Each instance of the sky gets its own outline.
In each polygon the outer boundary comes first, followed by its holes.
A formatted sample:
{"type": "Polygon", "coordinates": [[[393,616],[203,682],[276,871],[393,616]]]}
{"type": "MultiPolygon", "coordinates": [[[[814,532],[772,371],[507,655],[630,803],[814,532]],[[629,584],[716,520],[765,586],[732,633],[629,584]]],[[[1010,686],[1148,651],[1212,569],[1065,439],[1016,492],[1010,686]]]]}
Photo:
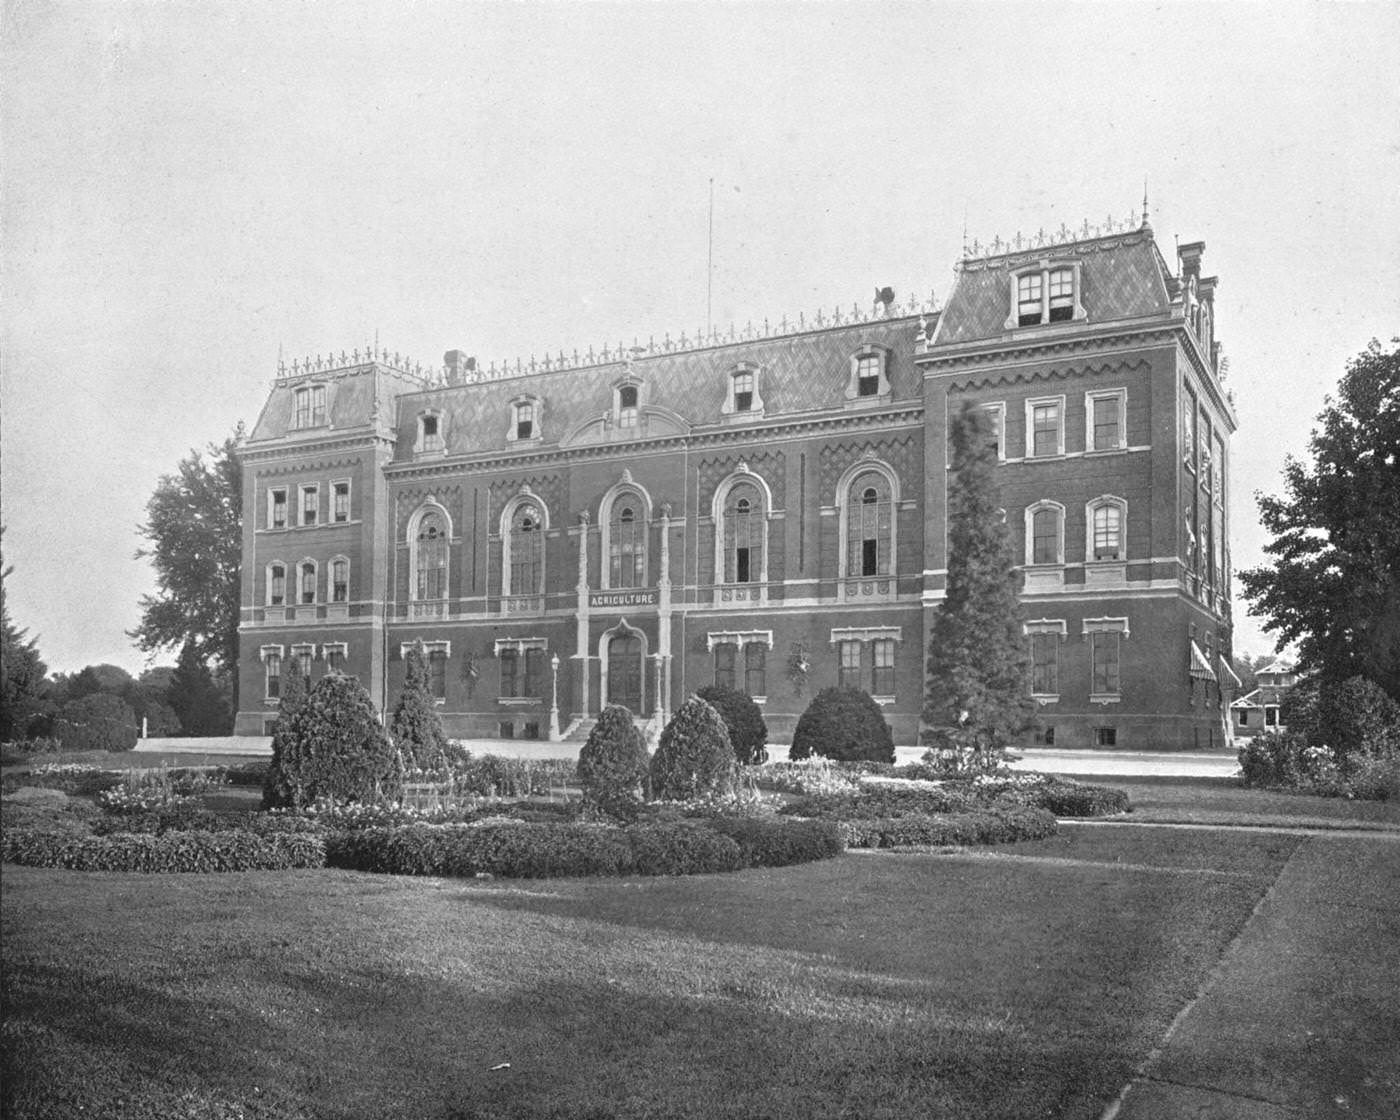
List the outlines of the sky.
{"type": "MultiPolygon", "coordinates": [[[[711,179],[713,184],[713,318],[719,324],[865,304],[876,286],[946,297],[963,241],[1126,217],[1148,189],[1158,243],[1206,241],[1205,273],[1220,275],[1216,318],[1241,426],[1233,441],[1232,546],[1236,571],[1264,561],[1254,491],[1279,492],[1285,455],[1302,455],[1325,395],[1371,338],[1400,335],[1400,4],[492,3],[1,0],[0,182],[0,496],[10,618],[32,634],[52,671],[108,661],[138,672],[148,661],[126,637],[154,583],[138,529],[154,486],[188,453],[255,423],[279,359],[381,344],[427,363],[458,347],[486,362],[688,332],[705,323],[711,179]]],[[[1236,653],[1270,653],[1273,641],[1237,602],[1236,653]]]]}

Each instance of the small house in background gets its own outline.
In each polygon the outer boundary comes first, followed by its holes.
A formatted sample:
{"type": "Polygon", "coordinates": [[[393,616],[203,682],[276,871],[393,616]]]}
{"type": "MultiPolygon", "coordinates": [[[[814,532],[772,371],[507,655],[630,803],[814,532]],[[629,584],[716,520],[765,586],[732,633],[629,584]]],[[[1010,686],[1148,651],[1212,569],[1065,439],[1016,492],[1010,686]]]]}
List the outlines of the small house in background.
{"type": "Polygon", "coordinates": [[[1297,682],[1296,669],[1281,660],[1277,660],[1256,673],[1257,687],[1231,704],[1233,730],[1236,737],[1250,738],[1266,731],[1287,730],[1281,720],[1280,712],[1282,700],[1297,682]]]}

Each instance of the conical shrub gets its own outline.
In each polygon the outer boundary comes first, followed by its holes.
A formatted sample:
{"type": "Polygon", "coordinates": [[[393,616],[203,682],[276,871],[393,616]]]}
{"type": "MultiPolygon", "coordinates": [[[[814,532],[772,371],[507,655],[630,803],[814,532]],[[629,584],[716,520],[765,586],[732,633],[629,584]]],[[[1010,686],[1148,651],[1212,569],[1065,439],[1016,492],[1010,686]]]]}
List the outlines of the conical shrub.
{"type": "Polygon", "coordinates": [[[650,769],[653,796],[660,799],[679,800],[733,791],[737,767],[734,753],[724,721],[714,707],[697,696],[691,696],[677,711],[662,732],[657,751],[651,760],[650,769]]]}
{"type": "MultiPolygon", "coordinates": [[[[306,702],[307,692],[297,661],[294,657],[288,662],[284,662],[280,680],[278,713],[273,727],[271,764],[264,779],[262,808],[288,807],[297,803],[296,794],[289,780],[285,768],[288,760],[296,753],[292,736],[292,718],[306,702]]],[[[293,760],[292,770],[299,773],[299,766],[293,760]]]]}
{"type": "Polygon", "coordinates": [[[630,709],[620,705],[610,705],[603,710],[580,752],[577,771],[587,803],[605,814],[624,819],[634,816],[641,801],[641,789],[647,778],[650,759],[642,732],[635,726],[630,709]]]}
{"type": "Polygon", "coordinates": [[[402,755],[406,766],[423,770],[442,770],[447,768],[446,745],[447,741],[431,690],[428,664],[420,646],[409,648],[406,663],[405,681],[391,721],[391,734],[394,744],[402,755]]]}
{"type": "Polygon", "coordinates": [[[368,692],[355,678],[336,673],[323,677],[314,687],[303,705],[289,718],[286,744],[281,759],[281,772],[293,806],[301,807],[321,798],[367,803],[397,799],[402,793],[403,773],[402,760],[379,721],[368,692]]]}

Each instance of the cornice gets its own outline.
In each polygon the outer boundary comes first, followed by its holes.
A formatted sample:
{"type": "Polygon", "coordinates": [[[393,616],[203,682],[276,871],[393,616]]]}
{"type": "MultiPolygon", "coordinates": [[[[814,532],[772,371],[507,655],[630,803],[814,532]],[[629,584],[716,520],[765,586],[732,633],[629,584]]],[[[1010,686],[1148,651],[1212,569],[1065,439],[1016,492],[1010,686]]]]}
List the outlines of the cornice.
{"type": "Polygon", "coordinates": [[[737,429],[728,428],[630,441],[482,456],[458,456],[431,463],[416,462],[388,463],[383,468],[385,476],[400,479],[419,478],[473,471],[531,468],[563,461],[616,458],[620,455],[656,454],[676,450],[696,451],[718,447],[759,444],[776,437],[788,438],[831,431],[896,430],[916,428],[921,423],[924,410],[921,402],[909,402],[857,413],[846,412],[737,429]]]}
{"type": "Polygon", "coordinates": [[[236,449],[237,456],[244,464],[330,454],[356,449],[394,448],[395,438],[363,427],[358,433],[334,438],[320,439],[304,443],[289,444],[279,441],[269,441],[256,447],[245,445],[236,449]]]}
{"type": "Polygon", "coordinates": [[[1005,364],[1009,359],[1029,364],[1056,355],[1088,349],[1100,350],[1130,347],[1174,339],[1178,325],[1158,319],[1155,323],[1146,323],[1141,320],[1130,321],[1118,327],[1109,326],[1092,332],[1068,334],[1053,338],[1041,337],[1016,340],[1002,336],[974,343],[967,343],[914,355],[915,364],[923,368],[925,379],[947,375],[958,368],[1005,364]]]}

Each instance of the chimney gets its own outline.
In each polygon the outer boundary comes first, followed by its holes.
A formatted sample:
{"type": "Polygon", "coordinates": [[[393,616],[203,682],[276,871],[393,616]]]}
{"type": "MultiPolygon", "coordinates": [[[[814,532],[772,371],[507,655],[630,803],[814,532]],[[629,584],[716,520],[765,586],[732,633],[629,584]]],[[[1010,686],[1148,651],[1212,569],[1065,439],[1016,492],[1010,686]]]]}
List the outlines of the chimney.
{"type": "Polygon", "coordinates": [[[454,349],[447,351],[444,355],[444,364],[446,371],[446,377],[448,385],[460,385],[471,379],[476,370],[476,358],[467,356],[463,350],[454,349]]]}
{"type": "Polygon", "coordinates": [[[1178,246],[1178,256],[1181,273],[1184,278],[1199,277],[1201,260],[1205,247],[1204,243],[1199,241],[1178,246]]]}

